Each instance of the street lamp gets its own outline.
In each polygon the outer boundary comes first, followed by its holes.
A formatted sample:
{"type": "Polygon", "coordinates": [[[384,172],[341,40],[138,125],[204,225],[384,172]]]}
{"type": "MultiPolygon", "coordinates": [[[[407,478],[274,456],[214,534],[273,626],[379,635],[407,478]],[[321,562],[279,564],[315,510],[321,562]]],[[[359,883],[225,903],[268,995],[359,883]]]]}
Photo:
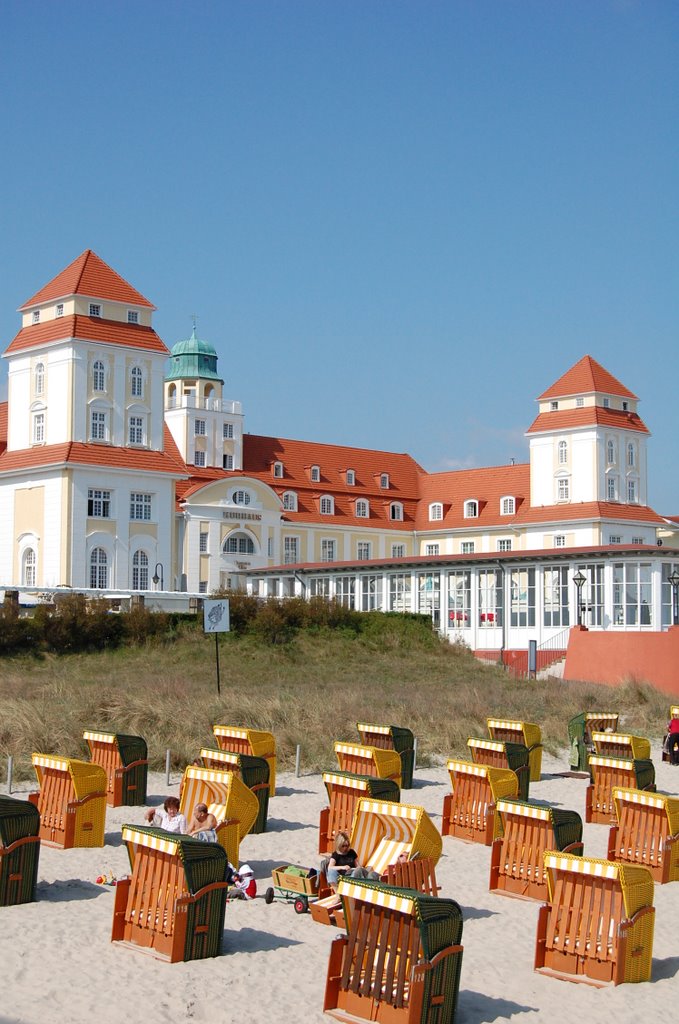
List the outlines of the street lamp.
{"type": "Polygon", "coordinates": [[[672,617],[673,625],[679,625],[679,571],[675,565],[672,573],[669,575],[668,580],[672,588],[672,617]]]}
{"type": "Polygon", "coordinates": [[[164,592],[164,583],[163,566],[159,561],[155,566],[154,573],[152,580],[155,586],[157,587],[160,582],[160,590],[164,592]]]}
{"type": "Polygon", "coordinates": [[[587,582],[587,578],[580,569],[573,577],[573,581],[577,589],[577,624],[579,627],[582,623],[582,610],[581,595],[583,586],[587,582]]]}

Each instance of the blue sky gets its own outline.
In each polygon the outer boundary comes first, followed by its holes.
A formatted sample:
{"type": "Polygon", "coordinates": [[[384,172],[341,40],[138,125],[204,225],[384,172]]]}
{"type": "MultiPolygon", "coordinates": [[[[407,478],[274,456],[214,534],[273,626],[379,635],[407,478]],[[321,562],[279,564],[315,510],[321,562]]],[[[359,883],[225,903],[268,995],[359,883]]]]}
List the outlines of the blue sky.
{"type": "Polygon", "coordinates": [[[641,398],[640,412],[650,431],[649,502],[663,514],[679,514],[676,444],[679,305],[678,248],[679,6],[670,0],[258,0],[191,2],[6,0],[1,4],[0,125],[3,143],[0,314],[4,349],[19,328],[16,307],[86,248],[92,248],[158,306],[154,324],[168,346],[188,335],[196,312],[199,333],[217,348],[226,397],[241,400],[249,432],[408,452],[430,471],[527,460],[526,430],[536,413],[535,397],[585,354],[592,355],[641,398]]]}

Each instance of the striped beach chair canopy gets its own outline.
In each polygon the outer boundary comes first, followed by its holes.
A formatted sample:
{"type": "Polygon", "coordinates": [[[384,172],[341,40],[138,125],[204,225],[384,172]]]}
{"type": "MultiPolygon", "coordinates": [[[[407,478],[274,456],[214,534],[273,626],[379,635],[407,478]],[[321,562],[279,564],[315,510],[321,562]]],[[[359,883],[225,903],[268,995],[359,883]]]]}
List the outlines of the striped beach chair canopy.
{"type": "Polygon", "coordinates": [[[363,775],[368,775],[394,780],[401,789],[401,757],[396,751],[377,747],[338,741],[334,745],[334,749],[340,770],[363,775]]]}
{"type": "Polygon", "coordinates": [[[239,847],[243,837],[251,831],[259,813],[259,803],[256,796],[234,772],[190,766],[186,766],[181,786],[180,811],[189,819],[197,803],[205,803],[219,823],[217,833],[218,841],[226,848],[230,861],[236,866],[239,862],[239,847]],[[226,828],[222,827],[222,823],[226,823],[226,828]]]}
{"type": "Polygon", "coordinates": [[[626,757],[637,760],[644,759],[650,759],[651,753],[651,744],[647,738],[627,734],[592,731],[592,741],[596,754],[620,757],[626,757]]]}
{"type": "Polygon", "coordinates": [[[142,850],[178,856],[183,865],[187,893],[194,895],[207,885],[225,880],[228,866],[226,851],[219,844],[202,842],[191,837],[169,833],[160,829],[144,826],[123,825],[121,838],[127,847],[131,870],[134,870],[135,859],[142,850]]]}
{"type": "Polygon", "coordinates": [[[527,801],[513,800],[501,798],[497,801],[496,811],[500,819],[499,829],[500,835],[504,834],[506,818],[510,817],[525,818],[548,823],[552,831],[556,850],[561,852],[565,847],[575,843],[580,843],[582,839],[583,827],[582,818],[578,812],[553,806],[548,806],[527,801]]]}
{"type": "Polygon", "coordinates": [[[356,806],[351,834],[351,846],[355,849],[361,864],[381,874],[392,864],[396,862],[400,854],[406,853],[411,859],[416,856],[430,858],[437,864],[442,851],[442,837],[423,808],[407,804],[378,801],[368,798],[360,798],[356,806]]]}
{"type": "Polygon", "coordinates": [[[400,792],[397,783],[391,779],[365,775],[358,775],[351,772],[339,771],[322,773],[322,779],[331,802],[336,789],[349,789],[356,792],[357,798],[361,795],[381,800],[386,800],[398,802],[400,798],[400,792]]]}
{"type": "Polygon", "coordinates": [[[259,803],[259,809],[258,816],[250,831],[254,834],[259,834],[266,831],[269,795],[270,766],[265,758],[218,749],[202,748],[200,752],[200,757],[205,767],[234,772],[256,796],[259,803]]]}
{"type": "Polygon", "coordinates": [[[38,782],[41,787],[46,776],[49,772],[62,773],[70,778],[76,798],[80,800],[89,795],[106,791],[107,779],[105,770],[99,765],[73,758],[69,758],[56,755],[49,755],[34,753],[31,758],[38,782]]]}
{"type": "Polygon", "coordinates": [[[497,718],[487,718],[487,725],[490,739],[524,744],[529,749],[530,781],[539,781],[541,776],[542,750],[542,739],[540,725],[523,721],[497,718]]]}
{"type": "Polygon", "coordinates": [[[401,726],[358,723],[357,728],[363,744],[398,751],[401,761],[401,782],[402,788],[412,788],[414,761],[414,733],[409,729],[401,726]]]}
{"type": "Polygon", "coordinates": [[[86,730],[82,735],[89,747],[91,760],[104,768],[107,774],[107,799],[110,806],[142,806],[146,803],[148,764],[148,750],[146,742],[142,737],[125,734],[86,730]]]}
{"type": "Polygon", "coordinates": [[[227,750],[263,758],[268,762],[270,770],[269,784],[271,797],[275,795],[276,766],[276,746],[275,739],[272,733],[265,731],[228,725],[215,724],[212,730],[220,749],[227,750]]]}

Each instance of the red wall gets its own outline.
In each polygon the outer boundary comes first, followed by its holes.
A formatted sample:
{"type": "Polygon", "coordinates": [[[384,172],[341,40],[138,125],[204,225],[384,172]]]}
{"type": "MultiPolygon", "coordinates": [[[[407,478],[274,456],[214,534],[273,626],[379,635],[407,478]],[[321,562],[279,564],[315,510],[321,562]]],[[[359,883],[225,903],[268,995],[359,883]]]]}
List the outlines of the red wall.
{"type": "Polygon", "coordinates": [[[571,628],[564,672],[564,679],[617,685],[627,680],[645,681],[674,698],[679,698],[679,626],[673,626],[666,632],[644,632],[612,633],[590,632],[584,627],[571,628]]]}

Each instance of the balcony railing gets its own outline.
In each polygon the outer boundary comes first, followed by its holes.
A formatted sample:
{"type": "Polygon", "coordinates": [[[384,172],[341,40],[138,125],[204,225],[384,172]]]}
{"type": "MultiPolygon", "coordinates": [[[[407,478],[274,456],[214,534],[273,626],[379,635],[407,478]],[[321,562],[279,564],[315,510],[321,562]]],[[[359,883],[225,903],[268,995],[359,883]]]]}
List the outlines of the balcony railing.
{"type": "Polygon", "coordinates": [[[166,409],[170,410],[182,408],[225,413],[235,415],[242,415],[242,403],[235,401],[214,399],[212,398],[199,398],[195,396],[187,395],[183,395],[168,398],[166,404],[166,409]]]}

